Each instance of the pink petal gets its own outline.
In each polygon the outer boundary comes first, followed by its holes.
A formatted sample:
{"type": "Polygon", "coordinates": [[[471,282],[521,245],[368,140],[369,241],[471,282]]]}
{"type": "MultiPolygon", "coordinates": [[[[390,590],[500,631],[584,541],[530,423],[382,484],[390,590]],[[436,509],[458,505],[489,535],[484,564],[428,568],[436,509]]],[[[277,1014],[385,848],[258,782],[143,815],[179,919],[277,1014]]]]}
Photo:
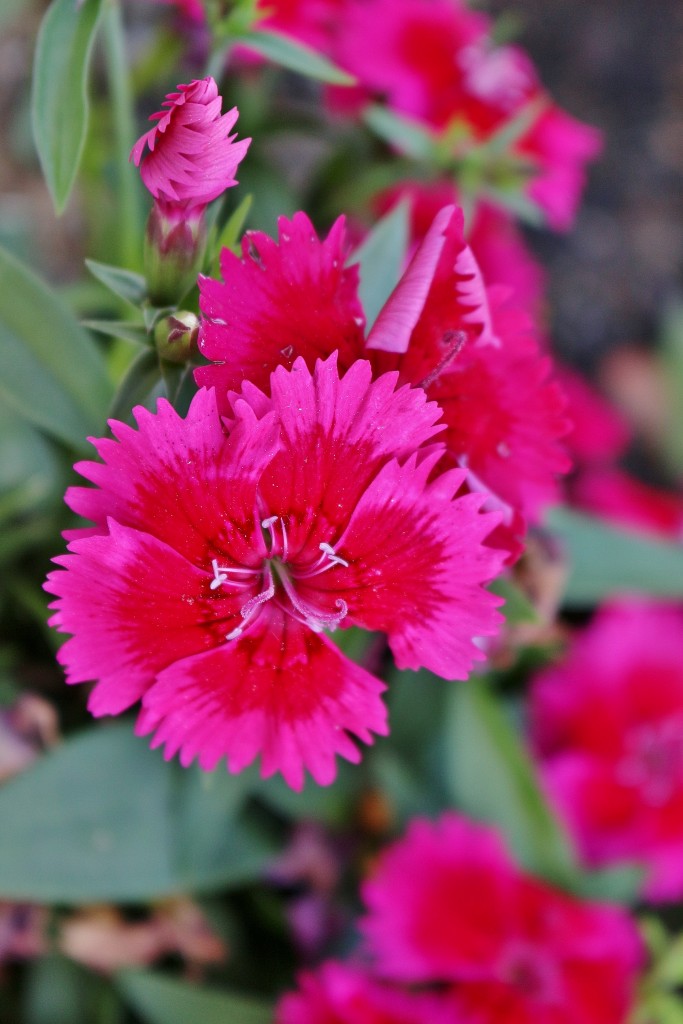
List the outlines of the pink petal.
{"type": "Polygon", "coordinates": [[[214,650],[170,665],[145,695],[138,730],[142,733],[154,732],[153,746],[164,744],[167,758],[178,752],[185,766],[198,756],[201,766],[209,771],[225,755],[230,772],[239,772],[260,754],[264,778],[279,771],[293,789],[302,789],[306,769],[321,786],[332,782],[336,774],[335,755],[357,762],[361,757],[349,733],[370,744],[373,733],[386,734],[386,711],[379,695],[385,685],[344,657],[328,639],[312,632],[271,604],[261,615],[260,628],[234,643],[227,642],[214,650]]]}
{"type": "Polygon", "coordinates": [[[344,218],[338,218],[324,242],[319,240],[306,214],[297,212],[291,221],[280,217],[278,244],[260,232],[248,232],[244,239],[242,259],[223,249],[221,264],[223,282],[200,276],[202,321],[199,344],[201,352],[216,365],[199,367],[194,374],[199,385],[215,386],[223,409],[226,391],[239,388],[246,378],[265,391],[272,371],[280,364],[289,368],[300,355],[311,369],[316,359],[338,351],[340,366],[345,367],[362,354],[364,315],[357,295],[358,267],[345,267],[347,252],[344,218]]]}

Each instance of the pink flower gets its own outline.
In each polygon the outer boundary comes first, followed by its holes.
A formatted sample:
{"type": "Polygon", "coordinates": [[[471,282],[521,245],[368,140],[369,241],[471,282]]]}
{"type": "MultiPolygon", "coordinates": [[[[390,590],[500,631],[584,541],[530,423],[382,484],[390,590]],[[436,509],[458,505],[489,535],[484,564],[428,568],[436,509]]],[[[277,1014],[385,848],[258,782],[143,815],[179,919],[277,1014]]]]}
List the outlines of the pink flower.
{"type": "Polygon", "coordinates": [[[662,538],[677,541],[683,540],[683,498],[681,494],[655,488],[641,481],[615,466],[592,466],[583,469],[571,483],[570,488],[571,499],[574,504],[619,526],[649,533],[662,538]]]}
{"type": "Polygon", "coordinates": [[[656,901],[683,897],[683,612],[671,607],[631,602],[608,605],[576,640],[564,660],[539,675],[530,694],[533,738],[548,789],[570,826],[588,863],[598,865],[624,860],[639,861],[647,867],[645,894],[656,901]]]}
{"type": "Polygon", "coordinates": [[[383,984],[364,971],[357,967],[329,961],[315,972],[310,971],[302,973],[299,979],[299,991],[282,996],[276,1009],[275,1024],[454,1024],[454,1019],[445,1000],[433,995],[414,994],[404,989],[383,984]]]}
{"type": "Polygon", "coordinates": [[[323,53],[328,53],[339,22],[344,16],[345,0],[258,0],[257,8],[264,12],[264,17],[259,22],[259,28],[273,29],[291,37],[323,53]]]}
{"type": "Polygon", "coordinates": [[[641,955],[638,932],[626,914],[619,910],[581,901],[519,871],[494,831],[446,813],[437,823],[415,820],[404,837],[386,851],[362,891],[369,915],[361,923],[378,972],[397,982],[449,984],[453,1020],[474,1024],[622,1024],[632,1000],[635,974],[641,955]]]}
{"type": "Polygon", "coordinates": [[[623,415],[598,392],[578,373],[566,366],[557,365],[556,372],[568,401],[567,413],[573,425],[565,441],[579,469],[592,465],[608,464],[622,455],[630,443],[632,431],[623,415]]]}
{"type": "Polygon", "coordinates": [[[600,132],[575,120],[554,105],[543,89],[530,59],[518,46],[495,46],[491,40],[492,21],[484,14],[472,11],[459,0],[351,0],[340,24],[334,52],[337,62],[355,76],[366,98],[384,98],[390,108],[441,131],[456,121],[465,125],[474,143],[486,142],[499,130],[526,115],[531,122],[510,145],[510,152],[530,176],[523,191],[543,209],[550,225],[560,230],[571,226],[585,181],[585,164],[599,153],[601,146],[600,132]],[[373,39],[373,47],[365,45],[366,39],[373,39]]]}
{"type": "Polygon", "coordinates": [[[142,180],[166,216],[186,214],[197,208],[204,208],[228,188],[236,184],[235,173],[249,146],[251,139],[234,142],[236,135],[229,135],[238,115],[236,107],[221,116],[222,101],[213,78],[207,78],[178,86],[178,92],[168,94],[162,105],[166,109],[154,114],[149,119],[159,122],[138,140],[132,150],[130,158],[140,168],[142,180]]]}
{"type": "Polygon", "coordinates": [[[261,753],[264,777],[280,771],[293,788],[301,788],[306,768],[321,785],[334,779],[336,753],[356,763],[360,755],[349,734],[366,741],[387,731],[380,681],[342,655],[324,632],[352,625],[385,632],[400,668],[425,667],[448,679],[464,678],[482,654],[472,640],[497,632],[499,600],[480,588],[500,570],[500,554],[482,544],[497,517],[479,513],[482,495],[452,498],[464,479],[461,470],[434,475],[443,446],[431,444],[440,410],[419,389],[396,388],[396,374],[372,381],[370,364],[359,360],[340,381],[334,357],[309,372],[302,359],[272,374],[270,398],[248,382],[231,400],[227,425],[221,424],[214,392],[199,391],[184,421],[162,400],[156,415],[138,407],[136,430],[112,420],[115,439],[94,442],[102,462],[79,463],[78,471],[96,486],[71,488],[66,497],[72,509],[97,525],[71,533],[70,554],[60,557],[45,587],[57,597],[53,624],[72,635],[59,652],[70,683],[98,680],[88,703],[94,715],[117,714],[142,699],[138,730],[187,765],[196,757],[208,771],[225,755],[230,770],[237,773],[261,753]]]}
{"type": "Polygon", "coordinates": [[[526,519],[536,520],[543,506],[557,497],[557,475],[568,470],[568,461],[559,440],[568,429],[562,393],[552,378],[550,360],[540,352],[531,320],[513,306],[505,289],[487,291],[475,258],[463,239],[462,213],[449,206],[439,212],[402,278],[365,339],[365,317],[357,293],[357,267],[345,267],[346,247],[343,219],[337,221],[326,240],[321,243],[304,213],[279,221],[279,245],[258,231],[246,234],[241,260],[225,250],[220,261],[224,282],[200,277],[202,320],[199,344],[201,352],[215,363],[196,370],[196,381],[224,394],[247,377],[266,388],[271,369],[302,356],[310,367],[316,358],[338,350],[340,366],[344,370],[362,355],[371,360],[375,374],[398,368],[401,380],[422,387],[443,406],[448,450],[467,471],[471,489],[491,491],[491,503],[505,514],[505,535],[498,534],[495,541],[517,552],[526,519]]]}

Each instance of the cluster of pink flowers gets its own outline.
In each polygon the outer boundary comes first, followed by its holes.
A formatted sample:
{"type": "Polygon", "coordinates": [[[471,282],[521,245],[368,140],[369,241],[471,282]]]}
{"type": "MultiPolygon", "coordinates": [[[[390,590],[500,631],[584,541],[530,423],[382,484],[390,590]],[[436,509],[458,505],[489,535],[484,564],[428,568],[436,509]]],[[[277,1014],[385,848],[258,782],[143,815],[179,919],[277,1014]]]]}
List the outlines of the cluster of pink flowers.
{"type": "Polygon", "coordinates": [[[654,900],[680,899],[683,895],[683,612],[677,607],[624,600],[602,609],[588,628],[574,642],[563,661],[545,670],[536,680],[530,694],[533,741],[548,791],[573,833],[588,865],[626,862],[640,863],[646,870],[644,894],[654,900]]]}
{"type": "Polygon", "coordinates": [[[384,852],[362,891],[367,913],[360,925],[365,942],[360,960],[347,964],[332,962],[301,976],[299,992],[283,996],[276,1015],[276,1024],[569,1024],[623,1024],[632,1005],[636,977],[643,955],[638,932],[626,913],[616,908],[579,900],[519,870],[495,832],[449,813],[436,822],[414,820],[404,837],[384,852]]]}

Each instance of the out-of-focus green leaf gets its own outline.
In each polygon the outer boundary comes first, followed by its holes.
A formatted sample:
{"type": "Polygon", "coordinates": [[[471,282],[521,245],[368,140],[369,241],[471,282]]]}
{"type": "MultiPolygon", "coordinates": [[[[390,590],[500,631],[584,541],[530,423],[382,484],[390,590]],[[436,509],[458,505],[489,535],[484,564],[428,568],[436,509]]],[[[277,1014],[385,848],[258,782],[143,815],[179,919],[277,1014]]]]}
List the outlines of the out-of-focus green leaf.
{"type": "Polygon", "coordinates": [[[535,623],[539,621],[537,612],[529,600],[520,588],[507,577],[499,577],[490,584],[488,589],[494,593],[504,598],[505,602],[501,609],[509,625],[515,625],[527,623],[535,623]]]}
{"type": "Polygon", "coordinates": [[[471,680],[465,685],[453,685],[450,691],[447,735],[450,742],[446,757],[449,788],[458,806],[473,817],[496,825],[501,828],[518,859],[529,870],[561,883],[574,884],[576,870],[575,858],[567,837],[542,794],[532,762],[501,708],[481,681],[471,680]]]}
{"type": "Polygon", "coordinates": [[[0,358],[3,370],[0,380],[0,391],[10,404],[32,423],[65,442],[81,448],[86,435],[101,430],[112,392],[104,361],[94,344],[56,294],[31,272],[0,248],[0,358]]]}
{"type": "Polygon", "coordinates": [[[34,136],[43,171],[57,212],[62,212],[70,194],[78,170],[87,131],[88,113],[87,78],[91,52],[104,0],[53,0],[44,17],[38,36],[33,75],[32,110],[34,136]]]}
{"type": "Polygon", "coordinates": [[[161,383],[161,374],[158,356],[156,350],[151,348],[145,348],[137,354],[130,364],[119,385],[110,408],[110,416],[115,419],[129,420],[132,409],[137,405],[150,405],[150,399],[159,387],[161,383]]]}
{"type": "Polygon", "coordinates": [[[133,735],[131,722],[90,729],[59,747],[0,789],[0,816],[4,832],[13,841],[0,844],[0,898],[23,899],[39,902],[77,903],[109,900],[125,902],[157,898],[177,891],[201,890],[258,877],[263,865],[263,846],[245,832],[236,812],[244,796],[239,779],[218,780],[204,792],[196,775],[185,776],[183,769],[149,749],[146,741],[133,735]]]}
{"type": "Polygon", "coordinates": [[[363,119],[370,129],[381,138],[404,154],[420,161],[435,162],[437,154],[437,146],[435,138],[430,131],[420,124],[397,114],[385,106],[377,104],[368,106],[363,113],[363,119]]]}
{"type": "Polygon", "coordinates": [[[379,221],[357,249],[352,254],[348,262],[360,264],[360,277],[359,294],[366,316],[367,332],[372,327],[381,309],[398,282],[407,250],[409,231],[409,213],[408,204],[402,201],[379,221]]]}
{"type": "Polygon", "coordinates": [[[636,903],[642,890],[644,871],[640,866],[626,864],[582,873],[575,890],[582,896],[587,898],[630,905],[636,903]]]}
{"type": "Polygon", "coordinates": [[[646,593],[662,597],[683,597],[683,546],[653,539],[635,531],[616,527],[597,518],[565,508],[555,508],[547,515],[547,525],[561,540],[566,549],[570,564],[570,575],[564,597],[564,604],[571,607],[592,605],[600,602],[612,594],[625,592],[646,593]]]}
{"type": "Polygon", "coordinates": [[[28,6],[29,0],[4,0],[0,8],[0,28],[11,22],[14,17],[18,15],[20,11],[24,6],[28,6]]]}
{"type": "Polygon", "coordinates": [[[227,1024],[272,1024],[273,1008],[258,1000],[225,991],[211,990],[189,985],[163,975],[144,971],[126,971],[119,975],[118,986],[124,997],[139,1015],[150,1024],[227,1024]]]}
{"type": "Polygon", "coordinates": [[[0,398],[0,521],[14,515],[27,513],[44,502],[45,498],[56,490],[59,479],[59,470],[54,452],[44,438],[32,427],[11,410],[4,399],[0,398]]]}
{"type": "Polygon", "coordinates": [[[88,258],[85,262],[90,273],[100,281],[107,289],[133,306],[140,307],[147,297],[147,287],[145,278],[140,274],[115,266],[99,262],[88,258]]]}
{"type": "Polygon", "coordinates": [[[246,32],[235,41],[248,47],[274,63],[305,76],[330,84],[350,86],[355,84],[355,78],[335,65],[329,60],[311,48],[280,33],[265,29],[261,30],[246,32]]]}
{"type": "Polygon", "coordinates": [[[147,344],[149,340],[148,332],[144,324],[136,324],[129,321],[103,320],[84,320],[81,325],[88,329],[108,336],[127,340],[137,344],[147,344]]]}
{"type": "Polygon", "coordinates": [[[31,961],[25,985],[24,1006],[25,1024],[74,1024],[78,1021],[101,1019],[97,1016],[98,1002],[106,982],[67,958],[56,954],[49,954],[31,961]]]}
{"type": "Polygon", "coordinates": [[[663,379],[668,399],[666,410],[668,420],[666,436],[664,440],[664,451],[674,472],[679,476],[683,476],[683,302],[679,302],[666,311],[661,333],[661,358],[664,370],[663,379]]]}

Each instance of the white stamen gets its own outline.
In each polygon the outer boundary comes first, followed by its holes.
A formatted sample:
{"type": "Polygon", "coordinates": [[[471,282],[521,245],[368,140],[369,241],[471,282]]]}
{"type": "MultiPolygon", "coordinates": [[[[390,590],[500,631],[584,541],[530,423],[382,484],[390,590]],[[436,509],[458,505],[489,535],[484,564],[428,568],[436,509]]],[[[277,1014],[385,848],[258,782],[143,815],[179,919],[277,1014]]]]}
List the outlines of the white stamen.
{"type": "Polygon", "coordinates": [[[237,567],[233,567],[219,566],[216,559],[212,559],[212,567],[214,574],[214,579],[210,584],[210,589],[215,590],[220,586],[227,583],[232,586],[246,585],[246,581],[237,581],[229,579],[230,574],[234,574],[240,576],[251,576],[259,574],[260,570],[237,567]]]}
{"type": "Polygon", "coordinates": [[[337,555],[333,547],[328,542],[321,542],[319,545],[319,549],[326,555],[333,564],[338,564],[348,568],[350,564],[345,560],[337,555]]]}
{"type": "Polygon", "coordinates": [[[250,621],[259,610],[261,606],[271,599],[275,593],[275,587],[273,577],[270,569],[267,569],[264,575],[264,589],[257,595],[248,600],[241,608],[240,613],[244,621],[241,624],[226,635],[226,640],[230,641],[239,638],[250,621]]]}

